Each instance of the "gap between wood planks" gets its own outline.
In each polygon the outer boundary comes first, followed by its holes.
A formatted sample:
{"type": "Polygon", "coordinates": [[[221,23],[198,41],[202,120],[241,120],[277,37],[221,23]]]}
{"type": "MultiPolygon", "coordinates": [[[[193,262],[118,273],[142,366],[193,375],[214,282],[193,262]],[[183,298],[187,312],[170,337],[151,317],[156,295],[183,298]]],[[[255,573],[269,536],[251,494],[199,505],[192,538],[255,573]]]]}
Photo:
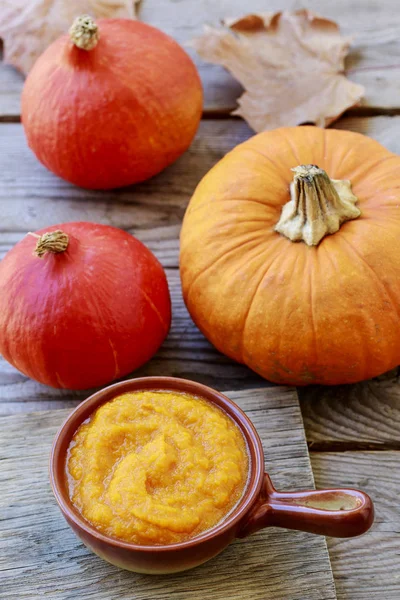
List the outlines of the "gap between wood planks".
{"type": "MultiPolygon", "coordinates": [[[[400,108],[390,108],[374,107],[360,106],[350,109],[342,114],[340,118],[347,117],[364,117],[387,116],[396,116],[400,115],[400,108]]],[[[202,120],[225,119],[233,119],[238,120],[242,118],[231,114],[236,109],[235,105],[230,107],[218,109],[205,109],[202,114],[202,120]]],[[[13,115],[0,115],[0,123],[21,123],[21,116],[17,114],[13,115]]]]}
{"type": "Polygon", "coordinates": [[[350,452],[381,451],[400,451],[400,442],[385,442],[381,443],[377,442],[342,441],[329,440],[325,440],[321,441],[307,441],[308,448],[311,453],[327,453],[350,452]]]}
{"type": "MultiPolygon", "coordinates": [[[[96,211],[97,218],[108,221],[110,216],[107,211],[109,206],[138,205],[144,213],[139,220],[133,219],[128,228],[153,250],[174,279],[178,279],[178,233],[184,209],[197,182],[212,165],[235,144],[252,134],[241,119],[221,119],[221,124],[216,120],[203,120],[197,140],[190,151],[167,173],[136,189],[134,198],[130,189],[126,194],[105,195],[84,193],[55,180],[43,170],[43,175],[29,177],[36,173],[33,155],[28,154],[20,124],[3,125],[3,132],[16,137],[12,157],[29,161],[22,183],[13,187],[13,180],[5,179],[3,196],[7,203],[11,197],[19,201],[20,187],[27,190],[26,195],[34,203],[44,195],[49,201],[54,198],[72,198],[77,215],[90,199],[92,203],[88,209],[96,211]],[[154,223],[147,212],[156,213],[165,202],[165,218],[154,223]],[[171,180],[175,182],[167,193],[160,193],[171,180]],[[185,184],[182,189],[182,173],[186,174],[185,184]],[[43,181],[43,189],[35,189],[43,181]],[[99,204],[105,205],[102,210],[97,210],[99,204]]],[[[373,381],[355,386],[343,387],[338,394],[333,388],[308,390],[301,403],[310,452],[317,456],[354,451],[359,454],[368,450],[400,450],[400,392],[393,391],[396,375],[384,384],[373,381]]],[[[221,390],[226,389],[228,380],[235,379],[235,386],[252,385],[256,376],[243,367],[235,366],[215,352],[192,326],[188,334],[185,328],[183,303],[176,299],[179,321],[160,353],[143,374],[155,374],[159,368],[172,369],[174,374],[199,379],[221,390]]],[[[399,117],[343,118],[335,126],[365,133],[385,144],[393,151],[400,152],[397,132],[399,117]]],[[[16,390],[16,397],[21,398],[21,381],[6,372],[5,391],[10,398],[16,390]]],[[[7,235],[0,242],[0,255],[19,240],[19,236],[7,235]]],[[[20,230],[24,233],[36,224],[37,228],[43,225],[33,212],[20,230]]],[[[10,231],[22,226],[14,210],[9,216],[10,231]]],[[[29,400],[23,408],[33,409],[36,393],[30,387],[29,400]]],[[[122,209],[114,225],[126,228],[125,213],[122,209]]],[[[55,222],[72,220],[68,212],[55,222]]],[[[2,404],[3,409],[13,408],[10,402],[2,404]]],[[[179,295],[179,283],[175,281],[175,292],[179,295]]],[[[8,151],[7,134],[3,146],[8,151]]],[[[60,202],[58,208],[66,205],[60,202]]],[[[23,403],[17,402],[21,409],[23,403]]]]}
{"type": "MultiPolygon", "coordinates": [[[[348,117],[364,117],[387,116],[396,116],[400,115],[400,107],[394,107],[390,108],[367,106],[356,106],[344,112],[339,118],[348,117]]],[[[203,119],[226,119],[230,118],[238,119],[242,118],[231,113],[238,107],[232,106],[228,108],[214,109],[204,109],[202,116],[203,119]]]]}

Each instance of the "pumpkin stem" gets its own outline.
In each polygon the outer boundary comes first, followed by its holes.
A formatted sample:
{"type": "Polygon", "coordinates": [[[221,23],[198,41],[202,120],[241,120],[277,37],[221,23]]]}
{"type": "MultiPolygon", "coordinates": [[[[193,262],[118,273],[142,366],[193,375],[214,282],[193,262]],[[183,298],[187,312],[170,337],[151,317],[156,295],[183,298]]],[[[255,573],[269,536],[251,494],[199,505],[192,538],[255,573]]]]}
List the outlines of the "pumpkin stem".
{"type": "Polygon", "coordinates": [[[290,186],[291,200],[284,205],[279,221],[275,227],[276,231],[284,235],[292,241],[303,241],[310,246],[316,245],[328,234],[332,234],[338,231],[341,225],[346,221],[360,217],[361,211],[355,205],[358,199],[352,192],[350,181],[330,179],[326,172],[315,165],[301,165],[291,169],[295,173],[293,181],[290,186]]]}
{"type": "Polygon", "coordinates": [[[34,252],[34,255],[41,258],[48,252],[55,253],[60,253],[64,252],[67,248],[69,243],[69,236],[60,230],[58,230],[51,232],[47,232],[40,236],[38,236],[35,234],[30,234],[38,238],[34,252]]]}
{"type": "Polygon", "coordinates": [[[69,34],[72,42],[79,48],[88,51],[92,50],[97,44],[99,40],[99,34],[98,27],[93,18],[88,15],[81,15],[75,19],[69,30],[69,34]]]}

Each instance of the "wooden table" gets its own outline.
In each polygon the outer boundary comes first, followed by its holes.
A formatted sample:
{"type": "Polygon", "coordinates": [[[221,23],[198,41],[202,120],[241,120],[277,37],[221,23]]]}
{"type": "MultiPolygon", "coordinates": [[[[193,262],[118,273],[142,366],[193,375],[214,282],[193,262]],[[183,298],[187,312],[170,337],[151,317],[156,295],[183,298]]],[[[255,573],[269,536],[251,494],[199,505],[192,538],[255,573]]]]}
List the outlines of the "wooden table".
{"type": "MultiPolygon", "coordinates": [[[[196,184],[212,165],[235,145],[252,134],[245,123],[229,116],[241,88],[219,67],[206,65],[196,58],[205,88],[205,111],[198,134],[190,150],[163,174],[134,188],[105,193],[84,191],[59,180],[43,168],[26,147],[19,116],[19,100],[23,79],[11,67],[0,65],[0,201],[2,207],[0,225],[0,251],[2,255],[28,231],[64,221],[85,220],[106,223],[126,229],[147,244],[164,264],[171,284],[174,306],[174,326],[162,350],[139,374],[162,373],[196,379],[223,390],[266,385],[261,379],[244,367],[235,364],[216,352],[187,319],[180,297],[178,266],[178,233],[185,208],[196,184]]],[[[311,387],[298,390],[317,487],[340,485],[359,486],[370,493],[376,503],[376,522],[368,536],[349,540],[328,540],[338,599],[369,600],[374,597],[387,599],[400,599],[400,389],[397,371],[372,381],[334,388],[311,387]]],[[[305,6],[338,21],[344,32],[357,34],[347,65],[348,77],[366,87],[366,96],[361,107],[350,110],[334,127],[362,132],[376,139],[393,151],[400,153],[400,14],[397,0],[308,0],[305,6]]],[[[199,33],[204,22],[216,24],[221,17],[243,14],[243,10],[275,10],[293,6],[290,0],[250,0],[245,6],[238,0],[184,0],[143,0],[139,13],[140,19],[159,27],[182,43],[199,33]]],[[[53,408],[67,408],[76,405],[84,395],[47,388],[27,379],[2,360],[0,366],[0,414],[6,414],[53,408]]]]}

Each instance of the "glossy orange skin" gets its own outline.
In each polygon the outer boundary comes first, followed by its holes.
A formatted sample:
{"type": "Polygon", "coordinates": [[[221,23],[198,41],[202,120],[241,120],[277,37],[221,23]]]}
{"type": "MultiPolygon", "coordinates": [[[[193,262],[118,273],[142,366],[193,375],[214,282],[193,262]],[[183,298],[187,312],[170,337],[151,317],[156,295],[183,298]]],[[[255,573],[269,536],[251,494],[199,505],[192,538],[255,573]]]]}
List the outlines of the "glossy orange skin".
{"type": "Polygon", "coordinates": [[[40,235],[46,231],[62,230],[69,235],[69,246],[63,254],[47,254],[41,259],[33,255],[36,239],[28,234],[8,253],[0,264],[0,352],[6,360],[26,375],[40,382],[57,388],[84,389],[102,385],[129,373],[149,360],[159,347],[168,333],[171,319],[171,307],[167,280],[162,267],[153,254],[138,240],[124,231],[109,226],[78,222],[53,226],[36,232],[40,235]]]}
{"type": "Polygon", "coordinates": [[[267,379],[279,383],[302,385],[311,383],[338,384],[354,382],[376,376],[398,365],[400,358],[400,159],[373,140],[356,133],[312,127],[280,128],[257,135],[237,147],[226,156],[203,178],[188,206],[181,234],[180,268],[184,298],[192,318],[203,333],[221,352],[246,365],[267,379]],[[289,199],[289,187],[293,174],[290,169],[300,164],[317,164],[335,179],[350,179],[362,216],[344,224],[337,233],[325,237],[317,247],[309,247],[303,242],[294,243],[274,230],[283,206],[289,199]]]}
{"type": "Polygon", "coordinates": [[[29,146],[44,165],[60,177],[78,186],[93,189],[109,189],[129,185],[149,178],[162,170],[177,159],[189,146],[196,132],[202,112],[202,87],[196,68],[187,54],[172,38],[155,28],[140,22],[126,19],[104,19],[98,21],[100,40],[93,50],[87,51],[76,48],[67,35],[60,37],[38,58],[25,83],[22,96],[22,120],[29,146]]]}

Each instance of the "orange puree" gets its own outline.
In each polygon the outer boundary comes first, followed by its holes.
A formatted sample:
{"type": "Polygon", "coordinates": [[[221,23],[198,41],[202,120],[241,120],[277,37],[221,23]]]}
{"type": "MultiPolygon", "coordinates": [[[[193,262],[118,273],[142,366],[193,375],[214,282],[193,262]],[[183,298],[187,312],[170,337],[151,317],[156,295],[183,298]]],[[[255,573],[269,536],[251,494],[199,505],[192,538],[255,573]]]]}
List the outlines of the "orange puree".
{"type": "Polygon", "coordinates": [[[101,532],[129,542],[145,545],[169,544],[187,540],[216,525],[234,506],[241,496],[245,486],[248,470],[248,458],[245,441],[238,427],[222,410],[198,397],[167,391],[143,391],[123,394],[99,408],[76,432],[70,446],[67,467],[71,499],[82,515],[101,532]]]}

